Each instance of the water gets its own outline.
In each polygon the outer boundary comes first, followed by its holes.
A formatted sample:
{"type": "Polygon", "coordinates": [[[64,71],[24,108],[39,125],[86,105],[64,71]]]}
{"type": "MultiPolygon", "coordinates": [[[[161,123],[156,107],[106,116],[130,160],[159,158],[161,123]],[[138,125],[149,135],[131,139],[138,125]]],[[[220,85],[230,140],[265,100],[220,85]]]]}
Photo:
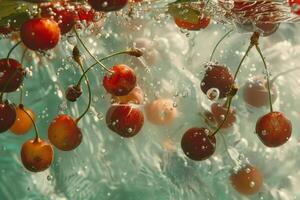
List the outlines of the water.
{"type": "MultiPolygon", "coordinates": [[[[253,108],[246,104],[242,97],[242,87],[248,76],[263,75],[264,69],[256,51],[251,51],[242,68],[237,81],[240,89],[232,104],[237,111],[237,121],[232,128],[222,131],[228,148],[227,153],[221,136],[217,134],[217,149],[213,156],[205,161],[196,162],[189,159],[181,152],[180,141],[183,134],[190,127],[206,126],[205,121],[199,113],[209,108],[210,102],[200,88],[200,82],[204,72],[204,64],[209,61],[210,54],[218,40],[229,30],[233,28],[234,32],[222,43],[215,53],[214,60],[226,64],[233,72],[247,48],[251,34],[246,33],[240,34],[233,24],[234,19],[226,19],[226,25],[212,23],[207,29],[196,32],[183,32],[176,26],[171,18],[161,12],[165,8],[166,2],[154,3],[136,9],[141,11],[135,13],[133,19],[123,18],[124,12],[108,14],[101,32],[90,33],[89,28],[82,33],[82,38],[90,50],[99,58],[116,51],[139,45],[145,47],[145,55],[141,60],[124,55],[118,56],[105,62],[106,67],[118,63],[124,63],[134,68],[138,76],[138,83],[145,93],[144,98],[145,103],[158,98],[170,98],[177,113],[175,120],[168,126],[155,125],[146,120],[141,133],[130,139],[121,138],[106,127],[105,114],[110,104],[111,98],[104,90],[102,84],[103,72],[97,68],[88,74],[92,84],[93,99],[90,111],[79,124],[83,133],[83,142],[76,150],[69,152],[55,151],[55,160],[50,169],[40,173],[31,173],[25,170],[21,163],[19,153],[22,143],[33,136],[34,132],[18,137],[8,132],[1,135],[0,155],[0,199],[25,200],[33,199],[76,200],[148,200],[201,199],[218,200],[263,199],[267,200],[300,199],[300,194],[298,189],[300,172],[297,168],[300,160],[297,154],[299,147],[299,102],[298,82],[299,70],[277,79],[276,84],[279,91],[279,97],[274,104],[274,109],[284,112],[293,123],[293,135],[289,142],[278,148],[266,148],[254,133],[257,118],[268,111],[267,106],[261,109],[253,108]],[[229,155],[237,162],[250,162],[261,170],[264,179],[262,191],[250,197],[241,196],[232,187],[228,178],[233,168],[229,155]]],[[[24,65],[30,68],[30,72],[25,81],[25,104],[36,112],[38,116],[37,124],[43,138],[47,138],[48,123],[59,113],[67,113],[77,117],[84,109],[88,102],[86,89],[83,85],[83,95],[77,103],[66,102],[63,95],[66,88],[71,84],[75,84],[80,76],[78,65],[71,60],[72,48],[76,42],[74,38],[65,36],[58,47],[45,56],[31,52],[26,53],[24,65]]],[[[286,3],[276,2],[284,8],[284,16],[279,20],[283,22],[277,32],[268,37],[261,38],[260,44],[273,76],[279,73],[297,66],[300,50],[298,35],[299,25],[295,23],[284,23],[284,21],[294,22],[299,19],[290,15],[286,3]]],[[[212,1],[207,9],[218,22],[225,17],[215,10],[223,10],[212,1]]],[[[3,38],[0,42],[0,56],[5,57],[12,42],[3,38]]],[[[22,52],[19,47],[11,56],[19,59],[22,52]]],[[[87,53],[83,53],[88,67],[93,61],[87,53]]],[[[8,95],[12,102],[18,102],[18,93],[8,95]]],[[[144,110],[144,103],[138,107],[144,110]]]]}

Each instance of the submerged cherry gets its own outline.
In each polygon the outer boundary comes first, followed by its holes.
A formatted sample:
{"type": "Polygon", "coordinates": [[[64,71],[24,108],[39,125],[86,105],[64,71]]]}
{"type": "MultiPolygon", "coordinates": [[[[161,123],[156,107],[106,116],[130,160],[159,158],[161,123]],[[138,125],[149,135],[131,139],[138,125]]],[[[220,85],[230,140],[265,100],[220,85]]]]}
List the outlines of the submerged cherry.
{"type": "Polygon", "coordinates": [[[128,1],[129,0],[88,0],[88,2],[94,10],[99,11],[108,12],[113,11],[117,11],[121,9],[127,5],[128,1]]]}
{"type": "Polygon", "coordinates": [[[64,115],[58,115],[50,124],[48,130],[48,137],[50,142],[57,148],[63,151],[69,151],[74,149],[79,146],[82,140],[82,133],[76,122],[73,118],[68,115],[62,114],[64,115]]]}
{"type": "Polygon", "coordinates": [[[9,59],[3,58],[5,59],[0,59],[0,75],[1,73],[0,80],[0,92],[12,92],[18,89],[22,83],[25,75],[24,70],[22,67],[22,66],[17,60],[13,59],[9,59]]]}
{"type": "Polygon", "coordinates": [[[212,115],[216,121],[218,125],[221,125],[222,122],[223,124],[221,128],[228,128],[232,126],[236,121],[236,114],[234,110],[230,108],[226,121],[223,123],[224,120],[227,112],[227,107],[226,105],[222,105],[218,103],[213,103],[211,106],[211,111],[212,115]]]}
{"type": "Polygon", "coordinates": [[[24,166],[27,170],[34,172],[40,172],[45,170],[49,168],[52,163],[54,157],[53,150],[52,146],[47,142],[39,138],[37,138],[29,140],[22,145],[21,154],[21,159],[24,166]]]}
{"type": "Polygon", "coordinates": [[[15,134],[17,135],[21,135],[25,134],[30,131],[33,127],[33,124],[30,118],[31,117],[34,121],[35,119],[35,114],[32,110],[28,108],[24,108],[23,105],[20,105],[16,107],[16,119],[14,123],[10,128],[10,131],[15,134]],[[29,113],[30,117],[28,115],[29,113]],[[26,112],[27,112],[27,114],[25,113],[26,112]],[[24,111],[25,110],[25,112],[24,111]]]}
{"type": "Polygon", "coordinates": [[[299,15],[300,15],[300,0],[288,0],[289,5],[291,8],[291,10],[294,14],[299,15]]]}
{"type": "Polygon", "coordinates": [[[210,18],[203,15],[204,16],[199,17],[198,21],[196,22],[198,23],[193,23],[186,21],[186,20],[174,17],[174,20],[176,24],[179,28],[190,30],[197,30],[204,29],[208,26],[210,22],[210,18]]]}
{"type": "Polygon", "coordinates": [[[142,89],[138,86],[135,87],[135,88],[130,91],[127,95],[123,96],[112,96],[112,98],[116,103],[123,104],[132,103],[137,104],[141,104],[143,102],[144,98],[144,94],[142,89]]]}
{"type": "Polygon", "coordinates": [[[211,89],[218,89],[219,93],[219,98],[223,98],[227,96],[230,92],[234,84],[234,79],[231,73],[228,68],[223,65],[217,64],[210,64],[206,66],[206,70],[203,78],[201,82],[201,90],[206,94],[211,89]]]}
{"type": "Polygon", "coordinates": [[[256,124],[256,132],[262,143],[269,147],[277,147],[282,145],[288,141],[291,136],[292,132],[292,125],[289,119],[285,117],[284,113],[278,112],[271,112],[259,118],[256,124]]]}
{"type": "Polygon", "coordinates": [[[7,131],[14,123],[16,119],[16,110],[14,105],[8,103],[10,102],[7,101],[0,103],[0,133],[7,131]]]}
{"type": "Polygon", "coordinates": [[[186,156],[193,160],[200,161],[204,160],[212,156],[215,151],[216,145],[216,139],[215,137],[209,129],[203,128],[191,128],[186,131],[181,140],[181,145],[182,149],[186,156]]]}
{"type": "Polygon", "coordinates": [[[131,105],[126,104],[122,104],[120,105],[112,105],[109,109],[106,114],[106,121],[107,127],[119,135],[127,138],[132,137],[139,133],[144,123],[144,117],[142,112],[140,109],[132,107],[131,105]]]}
{"type": "Polygon", "coordinates": [[[103,85],[107,92],[113,95],[118,96],[122,96],[127,95],[135,86],[136,88],[136,76],[134,70],[127,66],[122,64],[118,65],[116,65],[112,67],[112,74],[111,74],[104,76],[103,81],[103,85]]]}
{"type": "Polygon", "coordinates": [[[72,85],[68,87],[65,94],[66,98],[68,101],[75,102],[82,94],[82,89],[80,85],[72,85]]]}
{"type": "Polygon", "coordinates": [[[237,171],[236,173],[234,172],[231,174],[230,179],[232,185],[235,190],[244,195],[252,195],[257,193],[261,190],[263,182],[263,177],[259,169],[252,165],[248,164],[237,171]]]}
{"type": "Polygon", "coordinates": [[[50,19],[44,18],[35,18],[29,20],[22,25],[20,32],[21,39],[25,46],[32,50],[48,50],[54,48],[58,43],[60,39],[61,34],[59,26],[55,21],[50,19]]]}

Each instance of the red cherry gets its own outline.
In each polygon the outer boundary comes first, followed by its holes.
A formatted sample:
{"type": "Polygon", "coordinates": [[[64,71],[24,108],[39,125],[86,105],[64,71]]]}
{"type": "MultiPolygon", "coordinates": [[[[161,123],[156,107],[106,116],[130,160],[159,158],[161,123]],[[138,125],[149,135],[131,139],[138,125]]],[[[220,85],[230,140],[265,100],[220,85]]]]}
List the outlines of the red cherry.
{"type": "Polygon", "coordinates": [[[69,151],[74,149],[79,146],[82,140],[82,133],[80,129],[77,125],[77,124],[73,118],[68,115],[58,115],[50,124],[49,128],[48,129],[48,137],[50,141],[54,146],[63,151],[69,151]]]}
{"type": "MultiPolygon", "coordinates": [[[[254,78],[247,81],[243,88],[243,97],[246,103],[252,106],[257,107],[268,106],[269,104],[269,99],[267,86],[267,82],[263,77],[259,76],[258,77],[254,77],[254,78]]],[[[271,88],[271,92],[272,104],[277,98],[277,87],[273,84],[272,84],[271,88]]]]}
{"type": "Polygon", "coordinates": [[[51,145],[47,142],[42,140],[43,139],[31,139],[26,142],[22,145],[21,154],[21,159],[24,166],[27,170],[34,172],[40,172],[45,170],[51,166],[54,157],[53,153],[53,149],[51,145]]]}
{"type": "Polygon", "coordinates": [[[127,5],[128,1],[129,0],[88,0],[88,2],[94,10],[99,11],[108,12],[113,11],[117,11],[121,9],[127,5]]]}
{"type": "Polygon", "coordinates": [[[275,17],[271,16],[261,16],[255,23],[255,25],[258,29],[258,33],[259,31],[262,35],[263,36],[268,36],[276,32],[279,27],[280,23],[276,22],[275,21],[275,17]]]}
{"type": "Polygon", "coordinates": [[[2,74],[0,77],[0,92],[12,92],[18,89],[22,83],[24,78],[24,76],[25,74],[21,64],[16,60],[12,59],[8,59],[4,58],[5,59],[0,59],[0,74],[2,74]]]}
{"type": "Polygon", "coordinates": [[[300,15],[300,0],[290,0],[288,1],[289,3],[290,8],[291,6],[291,11],[295,14],[300,15]]]}
{"type": "Polygon", "coordinates": [[[88,23],[94,22],[95,20],[95,14],[96,12],[92,9],[88,10],[84,7],[79,6],[79,7],[76,8],[78,19],[80,21],[84,21],[88,23]]]}
{"type": "Polygon", "coordinates": [[[219,98],[222,98],[226,97],[229,93],[234,83],[234,79],[228,68],[223,65],[216,64],[212,64],[205,67],[207,68],[201,83],[201,90],[206,94],[210,89],[214,88],[219,90],[219,98]]]}
{"type": "Polygon", "coordinates": [[[212,132],[208,129],[204,128],[192,128],[188,130],[187,130],[183,136],[181,141],[181,145],[182,149],[186,156],[193,160],[200,161],[204,160],[208,158],[215,152],[216,140],[215,136],[212,136],[212,132]]]}
{"type": "MultiPolygon", "coordinates": [[[[218,125],[221,125],[226,115],[227,111],[227,107],[226,105],[222,105],[218,103],[213,103],[211,106],[211,110],[212,114],[218,125]]],[[[232,126],[236,121],[236,114],[234,110],[230,109],[230,110],[227,117],[226,121],[224,123],[221,128],[228,128],[232,126]]]]}
{"type": "Polygon", "coordinates": [[[48,50],[54,48],[58,43],[61,35],[59,25],[54,21],[50,19],[44,18],[35,18],[37,19],[33,19],[29,20],[22,25],[20,32],[21,39],[22,41],[29,49],[34,50],[48,50]]]}
{"type": "Polygon", "coordinates": [[[70,10],[67,6],[64,6],[64,2],[61,3],[57,2],[58,3],[53,3],[45,4],[40,6],[41,10],[41,16],[45,18],[53,18],[58,24],[60,28],[61,32],[61,34],[65,34],[69,32],[73,27],[75,24],[75,15],[76,17],[74,10],[70,10]]]}
{"type": "Polygon", "coordinates": [[[232,185],[235,190],[244,195],[251,195],[255,194],[261,190],[263,182],[263,177],[259,169],[258,169],[254,166],[250,165],[246,165],[246,166],[238,170],[237,173],[232,173],[230,177],[230,180],[232,185]]]}
{"type": "Polygon", "coordinates": [[[36,117],[34,112],[31,109],[27,108],[23,108],[25,107],[18,105],[20,106],[16,107],[16,119],[14,123],[10,128],[10,131],[15,134],[18,135],[23,135],[27,133],[32,129],[33,125],[33,124],[30,118],[31,117],[34,121],[36,117]],[[31,116],[29,117],[28,115],[29,115],[31,116]],[[25,113],[24,111],[25,109],[25,113]]]}
{"type": "Polygon", "coordinates": [[[198,23],[191,23],[187,21],[186,21],[183,19],[178,18],[174,18],[174,20],[176,24],[179,28],[190,30],[197,30],[204,29],[208,26],[210,22],[210,18],[203,16],[202,16],[198,19],[198,23]]]}
{"type": "Polygon", "coordinates": [[[277,147],[282,145],[288,141],[291,136],[292,130],[292,125],[290,121],[285,117],[283,113],[279,112],[271,112],[259,118],[256,124],[256,132],[262,143],[269,147],[277,147]]]}
{"type": "Polygon", "coordinates": [[[103,85],[107,92],[113,95],[118,96],[124,96],[128,94],[135,86],[136,88],[136,76],[134,70],[127,66],[122,64],[118,65],[116,65],[112,67],[112,69],[113,73],[109,75],[104,76],[103,81],[103,85]]]}
{"type": "Polygon", "coordinates": [[[119,135],[127,138],[132,137],[139,133],[144,123],[144,118],[143,114],[140,109],[136,108],[133,107],[127,104],[123,104],[119,105],[114,105],[110,107],[106,114],[106,123],[108,128],[115,132],[119,135]]]}
{"type": "Polygon", "coordinates": [[[14,105],[10,104],[7,101],[3,103],[0,103],[0,133],[7,131],[14,123],[16,119],[16,110],[14,105]]]}

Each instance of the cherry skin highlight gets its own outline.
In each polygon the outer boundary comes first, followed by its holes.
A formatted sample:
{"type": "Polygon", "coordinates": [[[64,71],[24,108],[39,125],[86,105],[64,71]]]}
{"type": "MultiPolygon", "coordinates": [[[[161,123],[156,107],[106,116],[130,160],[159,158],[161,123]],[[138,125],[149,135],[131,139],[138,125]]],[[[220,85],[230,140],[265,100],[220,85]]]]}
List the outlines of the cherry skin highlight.
{"type": "Polygon", "coordinates": [[[58,43],[60,39],[61,33],[59,26],[55,21],[50,19],[44,18],[37,18],[29,20],[22,25],[20,32],[21,39],[25,46],[34,51],[41,50],[39,51],[48,50],[54,48],[58,43]]]}
{"type": "Polygon", "coordinates": [[[19,88],[23,81],[24,77],[25,74],[21,64],[16,60],[12,59],[8,59],[4,58],[5,59],[0,59],[0,73],[2,74],[0,77],[0,92],[13,92],[17,90],[19,88]]]}
{"type": "Polygon", "coordinates": [[[0,127],[0,133],[2,133],[8,130],[14,123],[16,119],[16,110],[14,105],[10,104],[7,101],[5,102],[0,103],[0,122],[1,120],[0,127]]]}
{"type": "Polygon", "coordinates": [[[94,10],[99,11],[107,12],[116,11],[120,10],[126,6],[128,2],[128,0],[88,0],[88,2],[94,10]]]}
{"type": "Polygon", "coordinates": [[[246,166],[239,169],[236,173],[232,173],[230,177],[230,181],[234,189],[241,194],[246,195],[252,195],[257,193],[261,190],[263,182],[263,177],[259,169],[254,166],[250,165],[246,165],[246,166]]]}
{"type": "Polygon", "coordinates": [[[215,136],[212,136],[212,132],[208,129],[204,128],[192,128],[188,130],[187,130],[184,134],[181,141],[181,145],[182,149],[186,156],[193,160],[197,161],[201,161],[206,159],[213,155],[214,151],[215,153],[216,140],[215,136]]]}
{"type": "Polygon", "coordinates": [[[201,89],[207,96],[207,92],[211,89],[214,88],[219,90],[219,98],[223,98],[227,96],[231,90],[231,89],[234,84],[234,79],[231,73],[228,68],[223,65],[215,64],[211,64],[213,65],[207,65],[206,68],[207,68],[205,72],[204,76],[201,82],[201,89]]]}
{"type": "MultiPolygon", "coordinates": [[[[211,106],[211,110],[212,114],[218,125],[219,127],[224,120],[227,112],[227,108],[226,105],[222,105],[218,103],[213,103],[211,106]]],[[[236,121],[236,115],[235,111],[230,108],[230,110],[227,117],[226,121],[224,123],[221,128],[228,128],[233,126],[233,125],[236,121]]]]}
{"type": "Polygon", "coordinates": [[[140,109],[136,108],[133,107],[127,104],[123,104],[119,105],[112,105],[109,109],[106,114],[106,123],[108,128],[116,133],[121,136],[127,138],[132,137],[139,133],[144,123],[144,118],[143,114],[140,109]]]}
{"type": "Polygon", "coordinates": [[[135,86],[136,88],[136,76],[134,70],[127,66],[122,64],[118,65],[116,65],[112,67],[113,74],[105,75],[103,79],[103,85],[107,92],[113,95],[118,96],[123,96],[128,94],[135,86]]]}
{"type": "Polygon", "coordinates": [[[74,119],[68,115],[63,114],[65,115],[59,115],[51,122],[49,127],[48,130],[48,137],[50,142],[57,148],[63,151],[70,151],[74,149],[80,145],[82,140],[82,133],[80,129],[74,119]]]}
{"type": "Polygon", "coordinates": [[[20,106],[19,106],[17,107],[16,108],[16,119],[14,123],[10,128],[10,131],[15,134],[18,135],[23,135],[27,133],[33,128],[33,124],[29,116],[25,113],[26,112],[30,115],[33,120],[35,120],[35,114],[31,109],[27,108],[20,108],[20,106]],[[25,109],[25,112],[24,111],[25,109]]]}
{"type": "Polygon", "coordinates": [[[289,119],[287,119],[283,113],[279,112],[271,112],[259,118],[256,124],[256,132],[262,143],[268,147],[277,147],[282,145],[288,141],[291,136],[292,130],[292,125],[289,119]]]}
{"type": "Polygon", "coordinates": [[[21,154],[21,159],[23,164],[26,169],[32,172],[40,172],[45,170],[49,168],[52,163],[54,157],[53,150],[52,146],[47,142],[39,138],[37,139],[33,139],[29,140],[22,145],[21,154]]]}

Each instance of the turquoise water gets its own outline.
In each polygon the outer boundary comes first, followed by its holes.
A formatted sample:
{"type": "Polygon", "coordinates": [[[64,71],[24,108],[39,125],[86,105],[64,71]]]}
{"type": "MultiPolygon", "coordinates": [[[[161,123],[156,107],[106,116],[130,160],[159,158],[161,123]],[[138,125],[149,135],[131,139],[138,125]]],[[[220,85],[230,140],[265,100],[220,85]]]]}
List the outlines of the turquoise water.
{"type": "MultiPolygon", "coordinates": [[[[215,43],[232,27],[219,24],[212,24],[203,31],[188,33],[177,28],[170,18],[162,18],[161,23],[147,19],[127,20],[111,13],[107,18],[102,31],[98,34],[91,33],[87,30],[81,33],[85,42],[95,55],[100,58],[112,52],[132,47],[136,42],[147,43],[147,52],[154,52],[149,57],[142,58],[142,62],[134,58],[122,55],[105,62],[108,67],[121,62],[133,67],[138,75],[139,84],[146,94],[145,101],[150,101],[158,97],[170,98],[174,102],[173,106],[178,112],[178,116],[170,126],[158,126],[146,121],[141,132],[135,137],[128,139],[121,138],[106,127],[105,114],[110,104],[110,98],[101,85],[103,73],[98,69],[89,74],[92,85],[93,99],[90,111],[79,124],[83,133],[83,143],[73,152],[62,152],[55,149],[55,160],[50,169],[40,173],[31,173],[25,170],[20,161],[19,151],[22,143],[33,136],[34,132],[18,137],[8,132],[1,135],[0,156],[0,199],[9,200],[53,199],[58,200],[178,200],[184,199],[193,200],[227,200],[244,199],[287,200],[300,198],[298,187],[300,173],[298,169],[300,159],[297,153],[299,146],[299,111],[298,71],[278,79],[279,98],[273,106],[286,114],[293,123],[293,135],[291,140],[282,147],[275,149],[266,148],[258,139],[254,132],[256,119],[269,109],[265,108],[260,110],[251,108],[244,103],[240,91],[233,104],[238,111],[238,121],[233,127],[223,132],[231,155],[235,159],[248,160],[263,172],[264,182],[261,192],[251,197],[244,197],[233,190],[228,179],[232,166],[221,137],[217,137],[217,151],[210,159],[200,162],[192,161],[185,157],[180,147],[180,139],[185,130],[191,127],[204,125],[204,121],[198,113],[208,107],[210,102],[200,90],[200,81],[204,70],[203,66],[207,62],[215,43]],[[141,24],[142,28],[135,27],[141,24]]],[[[65,36],[58,47],[47,55],[35,55],[32,51],[26,54],[24,65],[30,69],[25,82],[25,105],[33,109],[38,115],[37,124],[43,138],[47,138],[47,129],[50,121],[59,113],[67,113],[77,117],[84,109],[87,104],[86,94],[76,103],[66,102],[63,95],[66,88],[77,81],[80,76],[79,68],[71,59],[72,46],[65,36]]],[[[283,24],[277,32],[271,36],[261,39],[261,45],[273,75],[290,68],[297,67],[300,51],[298,35],[299,24],[283,24]]],[[[235,32],[225,41],[217,51],[215,59],[227,65],[233,71],[237,66],[248,45],[250,34],[242,34],[235,32]]],[[[247,76],[263,73],[263,67],[257,53],[253,51],[249,55],[238,79],[238,84],[242,86],[247,76]]],[[[0,42],[0,55],[4,58],[12,44],[3,38],[0,42]]],[[[19,47],[11,56],[19,59],[22,52],[19,47]]],[[[8,95],[11,101],[18,102],[18,93],[8,95]]],[[[93,63],[89,55],[85,54],[86,67],[93,63]]],[[[84,87],[84,95],[88,91],[84,87]]]]}

